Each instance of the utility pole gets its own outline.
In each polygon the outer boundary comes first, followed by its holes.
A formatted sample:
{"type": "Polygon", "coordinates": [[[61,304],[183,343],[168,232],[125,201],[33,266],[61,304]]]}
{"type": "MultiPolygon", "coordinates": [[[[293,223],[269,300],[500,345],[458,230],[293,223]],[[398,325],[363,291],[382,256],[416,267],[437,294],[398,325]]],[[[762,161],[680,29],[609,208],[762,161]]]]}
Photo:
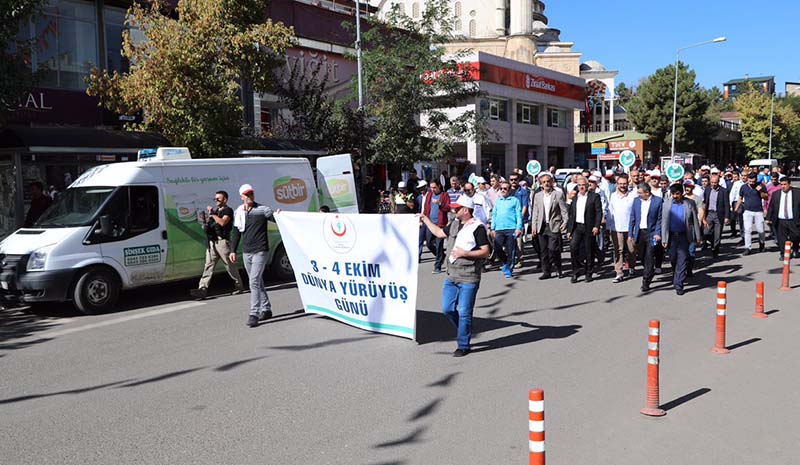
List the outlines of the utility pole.
{"type": "Polygon", "coordinates": [[[363,210],[364,198],[367,194],[366,157],[363,138],[364,128],[363,120],[364,118],[364,92],[362,62],[361,22],[360,11],[360,0],[355,0],[356,40],[355,44],[357,56],[357,76],[358,98],[358,104],[359,124],[360,128],[359,135],[359,151],[360,159],[361,193],[359,205],[359,211],[363,210]]]}
{"type": "Polygon", "coordinates": [[[774,93],[772,94],[771,103],[770,117],[769,138],[768,159],[771,160],[772,143],[773,129],[774,102],[774,93]]]}

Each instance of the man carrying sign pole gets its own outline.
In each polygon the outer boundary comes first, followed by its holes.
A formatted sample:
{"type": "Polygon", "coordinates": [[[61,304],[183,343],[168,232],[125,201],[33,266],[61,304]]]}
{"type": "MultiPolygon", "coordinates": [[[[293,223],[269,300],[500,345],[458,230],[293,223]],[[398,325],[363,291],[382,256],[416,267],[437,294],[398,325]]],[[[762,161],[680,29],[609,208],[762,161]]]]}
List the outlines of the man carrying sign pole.
{"type": "Polygon", "coordinates": [[[473,217],[474,203],[470,197],[463,195],[450,205],[450,211],[455,217],[442,229],[423,214],[417,216],[436,237],[448,239],[446,248],[448,252],[446,274],[443,285],[442,310],[445,316],[457,329],[457,350],[453,353],[453,357],[461,357],[469,354],[472,331],[472,315],[483,268],[483,262],[490,254],[488,237],[485,225],[473,217]]]}

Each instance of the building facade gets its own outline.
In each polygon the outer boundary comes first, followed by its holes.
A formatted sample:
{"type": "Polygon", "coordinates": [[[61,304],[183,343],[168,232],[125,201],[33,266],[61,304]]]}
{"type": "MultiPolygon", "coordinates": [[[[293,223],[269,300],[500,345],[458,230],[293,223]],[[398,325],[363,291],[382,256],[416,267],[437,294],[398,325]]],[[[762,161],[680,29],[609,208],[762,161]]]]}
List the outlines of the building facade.
{"type": "Polygon", "coordinates": [[[584,82],[581,78],[482,52],[476,52],[467,58],[473,71],[473,78],[482,94],[479,98],[465,104],[453,112],[476,111],[488,117],[488,129],[492,132],[491,141],[481,144],[471,140],[456,144],[449,172],[461,172],[468,165],[478,172],[492,172],[507,173],[515,167],[524,168],[528,161],[536,159],[546,166],[566,166],[574,158],[573,145],[573,127],[575,110],[584,107],[584,82]]]}
{"type": "Polygon", "coordinates": [[[774,76],[753,77],[745,76],[744,78],[731,80],[723,84],[723,98],[726,100],[731,99],[735,99],[737,95],[746,90],[748,86],[752,86],[757,90],[766,94],[771,95],[775,93],[775,80],[774,76]]]}

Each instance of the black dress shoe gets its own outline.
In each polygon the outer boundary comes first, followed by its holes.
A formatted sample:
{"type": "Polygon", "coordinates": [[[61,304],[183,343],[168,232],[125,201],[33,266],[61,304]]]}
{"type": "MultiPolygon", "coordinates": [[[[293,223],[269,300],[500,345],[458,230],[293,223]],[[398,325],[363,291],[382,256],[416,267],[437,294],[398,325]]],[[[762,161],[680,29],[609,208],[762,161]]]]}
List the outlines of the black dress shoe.
{"type": "Polygon", "coordinates": [[[588,283],[592,282],[594,279],[591,273],[590,273],[586,275],[585,281],[588,283]]]}
{"type": "Polygon", "coordinates": [[[453,357],[462,357],[467,355],[470,351],[469,349],[463,349],[459,348],[453,352],[453,357]]]}
{"type": "Polygon", "coordinates": [[[765,249],[765,244],[764,242],[760,242],[759,247],[759,252],[763,252],[765,249]]]}
{"type": "Polygon", "coordinates": [[[577,275],[573,275],[570,280],[571,284],[572,282],[573,284],[578,282],[578,277],[577,275]]]}
{"type": "Polygon", "coordinates": [[[265,321],[271,318],[272,318],[273,314],[271,310],[267,310],[266,312],[259,313],[259,321],[265,321]]]}
{"type": "Polygon", "coordinates": [[[642,292],[646,292],[650,291],[650,285],[646,283],[641,286],[641,290],[642,292]]]}
{"type": "Polygon", "coordinates": [[[542,273],[544,274],[540,275],[538,279],[541,280],[546,280],[552,278],[552,275],[549,273],[542,273]]]}
{"type": "Polygon", "coordinates": [[[258,326],[259,324],[259,318],[255,315],[250,315],[248,319],[247,325],[252,328],[258,326]]]}
{"type": "Polygon", "coordinates": [[[559,279],[561,279],[565,277],[566,277],[565,273],[564,273],[561,271],[559,271],[557,275],[559,279]]]}
{"type": "Polygon", "coordinates": [[[746,249],[744,253],[743,252],[743,256],[748,256],[752,253],[751,249],[746,249]]]}
{"type": "Polygon", "coordinates": [[[683,289],[676,289],[676,294],[680,296],[684,295],[685,294],[685,290],[683,289]]]}

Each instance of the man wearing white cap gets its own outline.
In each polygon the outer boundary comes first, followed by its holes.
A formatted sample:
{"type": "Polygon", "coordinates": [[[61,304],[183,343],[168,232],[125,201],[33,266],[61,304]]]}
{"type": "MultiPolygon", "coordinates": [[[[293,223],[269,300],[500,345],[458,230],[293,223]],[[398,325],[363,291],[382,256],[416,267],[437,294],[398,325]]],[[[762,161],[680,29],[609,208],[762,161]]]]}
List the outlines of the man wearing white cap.
{"type": "Polygon", "coordinates": [[[243,203],[234,214],[234,226],[231,236],[231,252],[229,257],[231,262],[235,264],[237,257],[236,251],[241,239],[244,264],[249,278],[250,293],[250,311],[247,324],[251,327],[257,327],[260,321],[268,319],[272,316],[271,306],[263,279],[263,273],[269,257],[268,230],[267,221],[274,221],[274,213],[279,213],[280,209],[275,212],[268,206],[259,204],[254,200],[254,188],[249,184],[244,184],[239,189],[240,197],[243,203]]]}
{"type": "MultiPolygon", "coordinates": [[[[650,194],[663,199],[664,192],[660,189],[661,173],[659,170],[653,170],[648,172],[650,178],[648,183],[651,188],[650,194]]],[[[638,186],[631,186],[633,191],[633,188],[638,188],[638,186]]]]}
{"type": "Polygon", "coordinates": [[[413,193],[409,192],[405,181],[400,181],[398,184],[398,191],[394,196],[394,201],[395,213],[414,213],[415,205],[415,199],[413,193]]]}
{"type": "Polygon", "coordinates": [[[460,195],[456,202],[450,203],[450,211],[454,214],[454,218],[443,229],[423,215],[419,215],[420,220],[438,237],[447,240],[447,262],[446,277],[443,284],[442,309],[445,316],[457,329],[457,349],[453,354],[454,358],[467,355],[471,348],[470,344],[472,333],[472,315],[478,289],[480,285],[483,262],[489,255],[489,240],[485,226],[478,220],[472,216],[475,206],[473,200],[466,195],[460,195]]]}

